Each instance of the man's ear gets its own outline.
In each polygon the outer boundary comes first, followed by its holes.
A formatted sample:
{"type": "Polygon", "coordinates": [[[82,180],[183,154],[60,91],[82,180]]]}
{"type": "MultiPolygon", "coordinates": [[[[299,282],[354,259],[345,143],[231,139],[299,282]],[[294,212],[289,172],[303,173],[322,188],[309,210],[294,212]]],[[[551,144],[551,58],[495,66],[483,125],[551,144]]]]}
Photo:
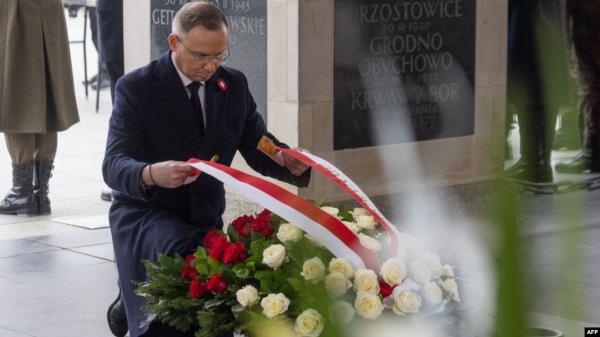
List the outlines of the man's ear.
{"type": "Polygon", "coordinates": [[[169,47],[172,52],[174,52],[176,51],[177,43],[177,36],[173,33],[172,33],[168,36],[167,40],[168,40],[169,47]]]}

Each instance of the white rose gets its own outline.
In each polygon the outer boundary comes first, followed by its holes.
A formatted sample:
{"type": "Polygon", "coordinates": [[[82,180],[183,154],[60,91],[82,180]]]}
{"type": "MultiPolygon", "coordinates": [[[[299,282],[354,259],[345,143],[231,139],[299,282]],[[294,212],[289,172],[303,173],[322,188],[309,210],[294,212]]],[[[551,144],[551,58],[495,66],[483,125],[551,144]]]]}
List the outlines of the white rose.
{"type": "Polygon", "coordinates": [[[354,270],[351,264],[346,260],[342,258],[334,258],[330,261],[329,266],[329,272],[333,273],[334,272],[338,272],[344,275],[348,279],[352,278],[353,274],[354,274],[354,270]]]}
{"type": "Polygon", "coordinates": [[[353,319],[355,315],[355,311],[351,304],[345,301],[338,301],[334,303],[332,311],[334,313],[334,317],[339,323],[344,324],[350,323],[353,319]]]}
{"type": "Polygon", "coordinates": [[[370,231],[374,230],[376,226],[376,223],[374,217],[370,215],[359,215],[357,220],[356,218],[356,222],[359,228],[362,229],[370,231]]]}
{"type": "Polygon", "coordinates": [[[331,296],[338,297],[346,293],[346,292],[352,285],[350,281],[340,272],[333,272],[325,277],[325,286],[331,296]]]}
{"type": "Polygon", "coordinates": [[[401,283],[407,275],[407,271],[405,265],[400,260],[395,258],[392,258],[385,261],[381,267],[380,274],[386,283],[391,286],[395,286],[401,283]]]}
{"type": "Polygon", "coordinates": [[[296,226],[292,224],[288,223],[283,223],[285,224],[281,224],[276,235],[279,240],[284,243],[291,242],[295,242],[299,240],[303,237],[303,231],[296,226]]]}
{"type": "Polygon", "coordinates": [[[450,277],[454,277],[454,270],[452,266],[446,264],[446,265],[443,266],[443,269],[442,276],[450,277]]]}
{"type": "Polygon", "coordinates": [[[304,337],[318,337],[322,332],[324,328],[322,317],[319,312],[313,309],[307,309],[300,314],[297,318],[295,324],[295,331],[299,334],[304,337]]]}
{"type": "Polygon", "coordinates": [[[263,258],[262,262],[268,266],[272,268],[277,268],[282,265],[285,260],[286,254],[285,247],[280,244],[274,244],[267,248],[263,252],[263,258]]]}
{"type": "Polygon", "coordinates": [[[436,305],[442,302],[443,296],[442,292],[440,288],[436,283],[430,282],[426,284],[425,284],[422,290],[426,303],[430,305],[436,305]]]}
{"type": "Polygon", "coordinates": [[[358,235],[360,243],[362,246],[368,249],[376,252],[380,251],[382,247],[380,243],[375,239],[367,235],[360,233],[358,235]]]}
{"type": "Polygon", "coordinates": [[[307,281],[311,281],[312,283],[316,283],[323,279],[325,273],[326,267],[319,257],[315,257],[305,261],[303,265],[303,270],[301,274],[307,281]]]}
{"type": "Polygon", "coordinates": [[[357,292],[363,292],[373,294],[378,294],[380,290],[379,283],[376,275],[374,271],[367,269],[356,270],[354,281],[354,290],[357,292]]]}
{"type": "Polygon", "coordinates": [[[419,260],[412,263],[409,268],[409,275],[412,280],[418,284],[423,285],[430,281],[431,277],[431,272],[425,263],[419,260]]]}
{"type": "Polygon", "coordinates": [[[354,208],[352,212],[352,214],[355,220],[360,216],[363,215],[367,215],[371,214],[364,208],[360,208],[360,207],[358,208],[354,208]]]}
{"type": "Polygon", "coordinates": [[[380,299],[378,295],[368,293],[364,292],[358,292],[355,302],[355,308],[357,313],[364,318],[373,320],[378,318],[382,313],[384,309],[384,306],[380,299]]]}
{"type": "Polygon", "coordinates": [[[360,230],[357,224],[358,223],[346,221],[342,221],[343,224],[354,233],[357,234],[358,234],[359,230],[360,230]]]}
{"type": "Polygon", "coordinates": [[[443,265],[439,256],[436,254],[430,252],[426,252],[421,259],[427,266],[431,272],[433,276],[437,278],[441,276],[443,272],[443,265]]]}
{"type": "Polygon", "coordinates": [[[442,286],[444,290],[450,294],[450,298],[457,302],[461,302],[457,283],[456,282],[453,278],[449,278],[442,282],[442,286]]]}
{"type": "Polygon", "coordinates": [[[316,246],[319,247],[324,247],[324,246],[319,240],[308,234],[305,234],[305,237],[312,243],[316,246]]]}
{"type": "Polygon", "coordinates": [[[275,317],[286,312],[291,301],[282,293],[277,294],[270,294],[261,300],[261,305],[263,309],[263,313],[266,317],[271,318],[275,317]]]}
{"type": "Polygon", "coordinates": [[[409,313],[418,313],[422,303],[422,300],[420,296],[411,291],[404,291],[398,293],[394,295],[394,303],[392,307],[393,312],[401,316],[405,316],[409,313]]]}
{"type": "Polygon", "coordinates": [[[236,291],[236,297],[239,304],[245,307],[250,307],[258,303],[259,298],[258,293],[256,288],[250,285],[248,285],[236,291]]]}
{"type": "Polygon", "coordinates": [[[339,213],[339,209],[334,207],[326,206],[322,206],[321,209],[322,210],[327,213],[335,217],[337,217],[339,213]]]}
{"type": "Polygon", "coordinates": [[[399,247],[405,247],[406,253],[407,253],[407,257],[413,259],[418,257],[423,254],[423,249],[417,240],[410,235],[406,233],[402,233],[398,235],[399,243],[399,247]]]}

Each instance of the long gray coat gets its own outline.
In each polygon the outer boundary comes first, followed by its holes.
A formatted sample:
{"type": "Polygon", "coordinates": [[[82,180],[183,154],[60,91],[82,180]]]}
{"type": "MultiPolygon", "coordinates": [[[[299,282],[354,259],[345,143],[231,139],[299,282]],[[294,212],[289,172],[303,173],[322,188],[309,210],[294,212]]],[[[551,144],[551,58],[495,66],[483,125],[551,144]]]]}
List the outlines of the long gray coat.
{"type": "Polygon", "coordinates": [[[62,131],[79,121],[78,112],[74,92],[74,86],[64,12],[61,0],[0,0],[0,131],[16,133],[45,133],[49,131],[62,131]]]}

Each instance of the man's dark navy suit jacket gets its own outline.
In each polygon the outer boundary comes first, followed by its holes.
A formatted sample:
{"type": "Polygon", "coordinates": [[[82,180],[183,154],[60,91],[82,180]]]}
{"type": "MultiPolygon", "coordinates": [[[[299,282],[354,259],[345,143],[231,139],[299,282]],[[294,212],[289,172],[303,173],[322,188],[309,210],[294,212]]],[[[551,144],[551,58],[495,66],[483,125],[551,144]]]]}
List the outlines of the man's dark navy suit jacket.
{"type": "Polygon", "coordinates": [[[265,133],[279,143],[267,130],[249,90],[245,76],[237,70],[223,66],[206,82],[204,108],[206,116],[205,135],[201,138],[198,125],[198,115],[194,113],[182,82],[173,64],[170,52],[166,52],[155,61],[122,77],[117,84],[115,103],[110,123],[103,169],[104,180],[113,190],[113,203],[110,209],[109,217],[121,287],[129,322],[130,336],[135,337],[147,331],[144,314],[141,310],[145,300],[134,294],[135,282],[143,281],[145,277],[142,259],[155,260],[158,253],[183,255],[192,251],[200,242],[201,237],[210,229],[222,227],[221,216],[225,208],[224,189],[222,183],[203,173],[194,183],[174,189],[155,187],[145,190],[140,182],[141,171],[147,164],[170,160],[185,161],[192,157],[208,160],[218,154],[220,164],[230,165],[237,149],[253,169],[265,175],[300,186],[307,186],[311,171],[297,178],[255,149],[259,140],[265,133]],[[216,82],[224,82],[227,88],[219,88],[216,82]]]}

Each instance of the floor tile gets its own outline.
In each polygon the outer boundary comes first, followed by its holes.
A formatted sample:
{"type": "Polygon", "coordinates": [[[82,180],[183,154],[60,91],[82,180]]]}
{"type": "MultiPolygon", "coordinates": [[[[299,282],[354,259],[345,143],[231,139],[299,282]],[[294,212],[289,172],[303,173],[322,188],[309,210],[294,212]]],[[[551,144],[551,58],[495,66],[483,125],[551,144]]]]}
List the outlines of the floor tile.
{"type": "Polygon", "coordinates": [[[56,250],[52,251],[9,257],[0,259],[0,273],[9,277],[21,277],[25,274],[34,272],[39,273],[60,273],[67,269],[106,262],[105,260],[74,252],[65,250],[56,250]]]}
{"type": "Polygon", "coordinates": [[[45,220],[41,220],[30,222],[14,223],[10,224],[0,225],[0,242],[3,240],[8,240],[25,238],[64,233],[82,232],[87,230],[81,228],[53,222],[47,219],[45,220]]]}
{"type": "Polygon", "coordinates": [[[27,240],[64,248],[71,248],[110,243],[112,242],[110,230],[106,228],[107,229],[87,230],[88,229],[69,233],[32,237],[27,240]]]}
{"type": "Polygon", "coordinates": [[[67,224],[72,226],[81,227],[89,229],[94,229],[109,228],[109,222],[108,217],[106,214],[97,215],[76,217],[52,218],[53,221],[67,224]]]}
{"type": "Polygon", "coordinates": [[[60,248],[55,247],[39,243],[26,240],[18,239],[20,240],[8,240],[0,241],[0,258],[3,258],[20,255],[36,253],[60,249],[60,248]]]}
{"type": "Polygon", "coordinates": [[[0,326],[0,336],[3,337],[36,337],[36,336],[15,331],[4,328],[0,326]]]}
{"type": "Polygon", "coordinates": [[[103,263],[47,272],[34,272],[6,279],[0,279],[0,297],[2,301],[0,308],[0,326],[10,329],[20,331],[38,337],[105,337],[112,336],[107,326],[105,316],[107,307],[114,299],[118,290],[116,269],[113,263],[103,263]]]}
{"type": "Polygon", "coordinates": [[[103,259],[114,262],[115,259],[114,254],[114,249],[112,243],[107,244],[103,244],[74,248],[69,249],[69,250],[80,253],[103,259]]]}

